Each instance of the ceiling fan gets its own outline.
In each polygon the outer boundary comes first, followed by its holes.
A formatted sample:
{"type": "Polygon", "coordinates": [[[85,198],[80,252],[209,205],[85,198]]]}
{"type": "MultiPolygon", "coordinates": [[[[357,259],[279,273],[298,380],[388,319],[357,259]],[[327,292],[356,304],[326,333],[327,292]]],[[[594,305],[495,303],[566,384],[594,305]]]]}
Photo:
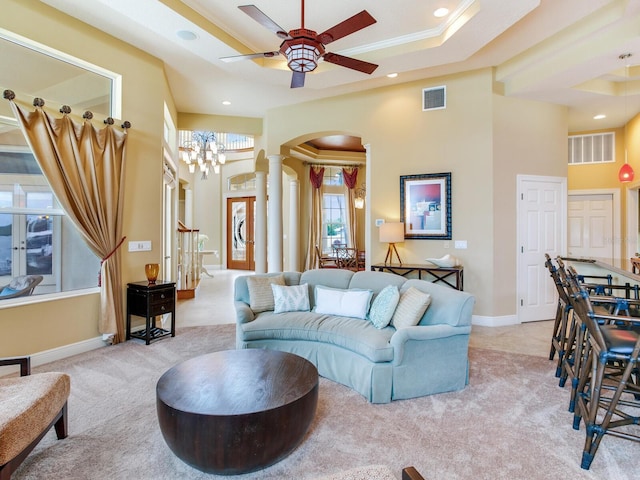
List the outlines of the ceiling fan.
{"type": "Polygon", "coordinates": [[[293,73],[291,84],[291,88],[303,87],[306,73],[315,70],[320,60],[335,64],[344,67],[370,74],[376,69],[378,65],[353,58],[325,51],[325,45],[376,23],[375,19],[365,10],[343,21],[319,34],[304,27],[304,0],[301,0],[301,27],[287,32],[254,5],[243,5],[238,8],[282,39],[279,50],[252,54],[226,57],[220,59],[227,62],[256,58],[268,58],[282,55],[286,57],[288,66],[293,73]]]}

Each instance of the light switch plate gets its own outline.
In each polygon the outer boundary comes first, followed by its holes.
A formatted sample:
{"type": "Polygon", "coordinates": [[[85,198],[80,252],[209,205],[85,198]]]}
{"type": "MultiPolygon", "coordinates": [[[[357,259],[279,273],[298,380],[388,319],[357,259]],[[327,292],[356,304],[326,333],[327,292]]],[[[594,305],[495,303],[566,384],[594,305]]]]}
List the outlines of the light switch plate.
{"type": "Polygon", "coordinates": [[[467,247],[467,241],[465,240],[456,240],[454,244],[454,248],[457,249],[466,249],[467,247]]]}
{"type": "Polygon", "coordinates": [[[151,241],[130,241],[128,245],[128,250],[129,252],[140,251],[151,251],[152,249],[151,241]]]}

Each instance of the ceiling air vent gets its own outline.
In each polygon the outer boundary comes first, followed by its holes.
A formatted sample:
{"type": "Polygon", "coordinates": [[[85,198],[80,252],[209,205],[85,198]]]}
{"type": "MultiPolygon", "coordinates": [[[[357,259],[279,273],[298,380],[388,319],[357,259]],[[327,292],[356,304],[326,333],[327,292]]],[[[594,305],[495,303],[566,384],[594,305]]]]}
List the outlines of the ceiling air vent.
{"type": "Polygon", "coordinates": [[[438,87],[426,88],[422,90],[423,107],[422,108],[423,111],[439,109],[443,109],[446,108],[446,86],[440,86],[438,87]]]}

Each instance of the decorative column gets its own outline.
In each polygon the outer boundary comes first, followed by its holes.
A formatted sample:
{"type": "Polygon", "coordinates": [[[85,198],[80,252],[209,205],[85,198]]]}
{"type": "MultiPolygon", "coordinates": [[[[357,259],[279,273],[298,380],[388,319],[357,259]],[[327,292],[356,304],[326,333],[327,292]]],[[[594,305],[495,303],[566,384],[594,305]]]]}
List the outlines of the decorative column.
{"type": "MultiPolygon", "coordinates": [[[[372,250],[372,244],[371,231],[372,227],[371,220],[371,196],[372,188],[371,175],[372,177],[371,169],[371,145],[369,143],[364,144],[366,159],[366,166],[365,183],[366,187],[365,198],[365,270],[368,271],[370,270],[372,250]]],[[[378,233],[376,229],[376,238],[378,233]]]]}
{"type": "Polygon", "coordinates": [[[269,193],[268,205],[267,254],[268,258],[267,263],[267,272],[280,272],[283,268],[283,237],[282,200],[282,164],[283,156],[279,155],[267,155],[269,162],[268,191],[269,193]]]}
{"type": "Polygon", "coordinates": [[[185,190],[184,211],[185,213],[185,225],[189,228],[193,228],[194,217],[193,216],[193,191],[191,187],[186,187],[185,190]]]}
{"type": "Polygon", "coordinates": [[[256,171],[256,201],[255,222],[254,229],[255,231],[254,246],[255,273],[267,273],[267,203],[266,180],[266,172],[262,171],[256,171]]]}
{"type": "Polygon", "coordinates": [[[289,211],[289,265],[288,270],[293,271],[300,271],[299,258],[300,258],[299,245],[299,207],[300,203],[299,194],[299,183],[297,179],[292,179],[289,183],[290,206],[289,211]]]}

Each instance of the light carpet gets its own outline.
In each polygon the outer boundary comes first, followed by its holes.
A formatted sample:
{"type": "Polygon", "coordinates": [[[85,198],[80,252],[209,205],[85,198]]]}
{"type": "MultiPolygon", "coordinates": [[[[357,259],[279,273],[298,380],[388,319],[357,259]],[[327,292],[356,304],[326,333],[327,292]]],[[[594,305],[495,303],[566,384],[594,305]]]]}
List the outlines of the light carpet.
{"type": "MultiPolygon", "coordinates": [[[[351,389],[322,378],[316,416],[303,443],[282,461],[259,472],[231,477],[235,479],[317,479],[372,466],[386,466],[398,480],[403,467],[414,466],[429,480],[483,479],[592,479],[629,480],[637,478],[640,471],[640,444],[612,437],[605,438],[589,472],[579,468],[585,432],[572,430],[572,415],[567,411],[569,390],[558,388],[554,375],[555,364],[543,358],[479,349],[470,349],[470,384],[465,390],[379,405],[371,404],[351,389]]],[[[63,371],[70,374],[72,387],[69,402],[69,438],[59,441],[51,431],[15,474],[13,480],[52,478],[79,479],[201,479],[230,478],[203,473],[187,465],[172,454],[163,439],[158,426],[155,405],[155,386],[160,376],[170,367],[193,356],[234,347],[234,325],[180,328],[175,338],[164,339],[147,346],[135,340],[97,350],[39,367],[33,371],[63,371]]]]}

